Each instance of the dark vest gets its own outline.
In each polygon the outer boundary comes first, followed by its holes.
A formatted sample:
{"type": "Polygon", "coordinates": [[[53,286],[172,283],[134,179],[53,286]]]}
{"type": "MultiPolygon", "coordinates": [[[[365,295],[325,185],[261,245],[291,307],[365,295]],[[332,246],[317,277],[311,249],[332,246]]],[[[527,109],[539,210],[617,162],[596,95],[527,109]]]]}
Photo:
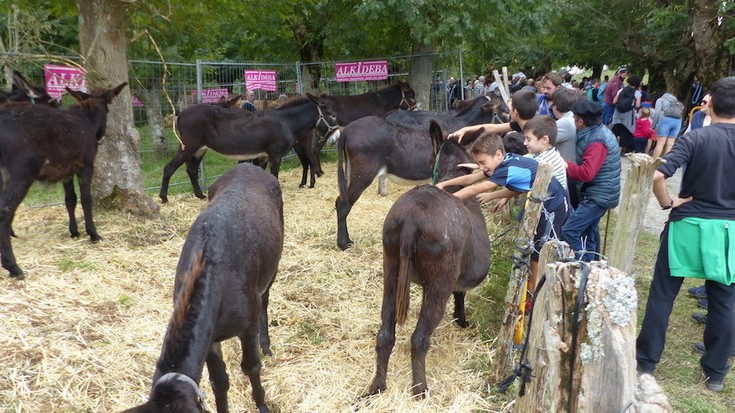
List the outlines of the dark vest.
{"type": "Polygon", "coordinates": [[[619,204],[620,190],[620,179],[621,171],[620,150],[615,137],[609,129],[602,125],[597,125],[577,131],[577,142],[576,151],[577,163],[581,164],[585,152],[589,145],[596,142],[601,142],[606,146],[608,153],[602,166],[597,174],[590,182],[584,183],[579,183],[581,186],[580,191],[582,200],[588,199],[593,201],[602,207],[610,209],[615,207],[619,204]]]}

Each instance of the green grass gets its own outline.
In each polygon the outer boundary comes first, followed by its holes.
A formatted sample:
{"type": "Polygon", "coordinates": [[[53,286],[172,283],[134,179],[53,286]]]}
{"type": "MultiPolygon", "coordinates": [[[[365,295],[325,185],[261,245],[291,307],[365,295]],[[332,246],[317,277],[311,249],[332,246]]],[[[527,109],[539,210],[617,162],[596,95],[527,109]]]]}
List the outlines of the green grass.
{"type": "MultiPolygon", "coordinates": [[[[166,129],[168,136],[168,152],[163,156],[158,156],[154,153],[147,126],[138,127],[141,141],[141,171],[143,183],[143,187],[151,197],[157,199],[162,178],[163,168],[173,157],[178,147],[179,143],[170,128],[166,129]]],[[[60,183],[48,185],[38,182],[34,183],[24,201],[27,206],[41,206],[64,203],[64,195],[63,188],[60,183]]],[[[231,168],[237,165],[237,161],[229,159],[211,150],[205,154],[203,161],[208,186],[218,177],[231,168]]],[[[186,165],[181,165],[170,180],[169,195],[193,192],[186,170],[186,165]]],[[[295,168],[302,168],[297,156],[289,156],[281,163],[281,170],[289,170],[295,168]]],[[[322,162],[336,162],[336,154],[331,150],[322,153],[322,162]]],[[[77,195],[79,195],[77,186],[77,195]]]]}

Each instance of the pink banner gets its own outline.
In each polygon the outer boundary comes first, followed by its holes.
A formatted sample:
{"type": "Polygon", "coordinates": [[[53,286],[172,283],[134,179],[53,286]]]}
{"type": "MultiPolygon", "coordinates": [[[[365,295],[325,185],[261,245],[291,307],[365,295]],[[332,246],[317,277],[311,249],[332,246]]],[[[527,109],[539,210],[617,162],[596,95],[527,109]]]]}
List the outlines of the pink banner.
{"type": "Polygon", "coordinates": [[[48,94],[60,101],[66,86],[73,90],[86,92],[86,81],[84,75],[84,70],[79,68],[66,66],[52,65],[44,65],[45,77],[45,85],[48,94]]]}
{"type": "Polygon", "coordinates": [[[245,70],[244,76],[245,74],[246,87],[249,92],[257,89],[261,89],[267,91],[277,91],[276,78],[276,71],[245,70]]]}
{"type": "MultiPolygon", "coordinates": [[[[202,98],[201,103],[205,103],[209,104],[218,103],[221,97],[225,97],[226,100],[229,95],[227,88],[219,88],[215,89],[202,89],[202,98]]],[[[197,91],[195,90],[191,92],[195,96],[197,95],[197,91]]]]}
{"type": "Polygon", "coordinates": [[[370,61],[368,62],[362,62],[340,63],[335,64],[336,81],[340,82],[374,80],[385,80],[388,76],[388,61],[370,61]]]}

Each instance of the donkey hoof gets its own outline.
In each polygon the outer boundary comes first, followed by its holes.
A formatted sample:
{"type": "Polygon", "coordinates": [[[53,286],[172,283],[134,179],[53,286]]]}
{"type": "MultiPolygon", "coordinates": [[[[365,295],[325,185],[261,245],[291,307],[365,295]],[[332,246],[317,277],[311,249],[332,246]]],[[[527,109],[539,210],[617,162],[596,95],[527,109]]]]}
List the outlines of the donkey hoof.
{"type": "Polygon", "coordinates": [[[353,242],[350,240],[346,241],[348,242],[339,242],[338,240],[338,247],[343,251],[353,246],[353,242]]]}
{"type": "Polygon", "coordinates": [[[196,197],[200,199],[206,199],[207,197],[203,194],[196,194],[196,197]]]}
{"type": "Polygon", "coordinates": [[[25,278],[23,271],[16,265],[14,265],[9,268],[8,269],[10,277],[15,279],[18,280],[24,280],[25,278]]]}
{"type": "Polygon", "coordinates": [[[102,237],[97,234],[90,234],[90,236],[91,242],[96,243],[100,242],[102,239],[102,237]]]}
{"type": "Polygon", "coordinates": [[[385,391],[387,387],[384,383],[382,384],[377,384],[373,383],[369,388],[360,398],[367,398],[383,392],[385,391]]]}
{"type": "Polygon", "coordinates": [[[425,398],[428,392],[428,387],[424,384],[420,384],[413,387],[413,396],[418,399],[422,399],[425,398]]]}
{"type": "Polygon", "coordinates": [[[461,328],[466,328],[470,325],[466,320],[457,318],[458,319],[455,319],[456,324],[461,328]]]}
{"type": "Polygon", "coordinates": [[[73,238],[78,238],[80,237],[80,233],[77,231],[70,231],[70,237],[73,238]]]}
{"type": "Polygon", "coordinates": [[[168,203],[168,198],[166,196],[162,196],[160,197],[161,199],[161,203],[163,204],[168,203]]]}

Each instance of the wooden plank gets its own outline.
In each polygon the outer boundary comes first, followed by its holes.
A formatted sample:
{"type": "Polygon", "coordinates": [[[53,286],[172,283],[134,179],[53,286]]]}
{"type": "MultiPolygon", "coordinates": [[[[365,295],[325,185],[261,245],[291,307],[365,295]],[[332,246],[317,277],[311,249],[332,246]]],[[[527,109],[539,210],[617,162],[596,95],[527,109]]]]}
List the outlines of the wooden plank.
{"type": "Polygon", "coordinates": [[[637,244],[638,237],[652,192],[653,174],[658,166],[664,162],[662,158],[655,159],[645,154],[628,154],[629,164],[618,210],[618,216],[613,237],[609,259],[610,265],[630,274],[637,244]]]}
{"type": "MultiPolygon", "coordinates": [[[[502,319],[497,343],[498,347],[493,360],[493,376],[498,380],[512,371],[514,364],[513,337],[516,323],[520,315],[520,305],[526,294],[526,283],[530,274],[530,253],[533,246],[533,238],[542,212],[543,202],[527,202],[522,222],[520,232],[515,241],[515,245],[527,245],[531,247],[526,250],[517,252],[521,256],[512,271],[505,300],[505,313],[502,319]]],[[[530,198],[532,200],[540,200],[546,197],[549,183],[552,176],[552,166],[547,163],[540,163],[538,167],[530,198]]]]}

